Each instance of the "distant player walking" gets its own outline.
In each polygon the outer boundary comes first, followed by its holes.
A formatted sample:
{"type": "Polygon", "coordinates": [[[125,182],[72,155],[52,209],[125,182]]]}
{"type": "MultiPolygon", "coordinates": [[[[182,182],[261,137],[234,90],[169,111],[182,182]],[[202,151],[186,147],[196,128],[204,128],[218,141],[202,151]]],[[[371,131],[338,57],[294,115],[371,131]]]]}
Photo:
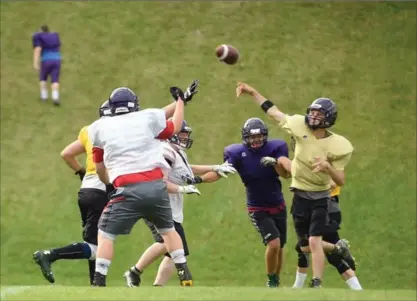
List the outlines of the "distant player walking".
{"type": "Polygon", "coordinates": [[[41,25],[41,32],[33,33],[32,39],[33,49],[34,47],[33,56],[33,66],[35,70],[39,70],[40,90],[40,97],[42,101],[46,101],[48,98],[48,92],[47,81],[49,75],[51,77],[52,99],[54,105],[60,105],[59,86],[59,81],[61,66],[61,54],[60,49],[61,43],[59,35],[57,32],[50,32],[48,25],[41,25]]]}
{"type": "MultiPolygon", "coordinates": [[[[337,116],[337,108],[334,102],[327,98],[318,98],[308,107],[306,115],[287,115],[283,113],[269,100],[252,87],[244,83],[238,83],[236,90],[237,98],[242,94],[248,94],[254,97],[255,101],[264,111],[270,117],[277,121],[281,127],[289,133],[296,141],[295,153],[291,168],[292,179],[291,189],[294,193],[292,212],[296,233],[304,246],[309,245],[312,255],[313,278],[309,287],[321,287],[324,269],[324,253],[322,245],[322,237],[328,227],[328,202],[330,197],[331,179],[339,186],[343,186],[345,181],[344,169],[351,157],[353,150],[351,143],[345,138],[328,130],[335,123],[337,116]]],[[[339,240],[336,245],[339,252],[351,260],[351,255],[345,240],[339,240]]]]}
{"type": "Polygon", "coordinates": [[[99,222],[98,245],[94,286],[106,286],[106,276],[113,257],[114,241],[118,235],[128,235],[135,223],[141,218],[145,218],[154,224],[163,238],[167,249],[176,267],[181,285],[186,286],[192,286],[192,277],[187,265],[181,238],[175,230],[167,189],[167,185],[163,182],[164,170],[171,169],[163,155],[163,147],[161,142],[156,139],[168,139],[181,131],[184,115],[184,102],[190,101],[198,85],[196,81],[187,90],[185,94],[178,88],[173,87],[169,90],[176,101],[175,111],[172,120],[166,121],[167,115],[166,111],[159,109],[148,109],[139,111],[138,98],[132,90],[124,87],[114,89],[109,98],[109,105],[113,114],[113,118],[108,118],[97,121],[89,127],[93,145],[94,160],[98,175],[104,184],[112,183],[117,189],[103,212],[99,222]]]}

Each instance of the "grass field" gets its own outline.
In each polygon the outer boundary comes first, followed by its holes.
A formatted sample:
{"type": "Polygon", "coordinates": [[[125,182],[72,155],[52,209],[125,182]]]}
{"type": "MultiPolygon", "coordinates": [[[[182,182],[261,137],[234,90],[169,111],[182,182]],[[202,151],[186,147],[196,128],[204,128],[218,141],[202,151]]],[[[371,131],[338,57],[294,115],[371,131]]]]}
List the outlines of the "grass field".
{"type": "MultiPolygon", "coordinates": [[[[403,299],[415,298],[416,262],[416,3],[367,3],[197,2],[1,2],[1,273],[2,295],[7,286],[30,286],[26,290],[6,295],[8,299],[58,299],[113,298],[181,299],[308,299],[403,299]],[[97,118],[97,108],[114,87],[127,85],[140,95],[142,107],[160,107],[170,102],[169,87],[173,85],[187,86],[195,77],[201,80],[200,92],[186,109],[186,118],[193,129],[194,144],[189,154],[192,163],[221,163],[223,147],[240,141],[240,128],[248,117],[262,117],[268,124],[272,138],[290,139],[247,98],[235,100],[235,82],[241,79],[255,86],[287,113],[304,113],[308,104],[319,96],[331,97],[339,106],[339,118],[333,131],[346,136],[356,149],[347,171],[347,185],[342,189],[341,204],[343,213],[342,236],[349,239],[358,264],[357,274],[366,291],[358,293],[349,292],[333,267],[326,265],[324,289],[318,292],[283,290],[276,293],[265,289],[264,248],[245,211],[245,192],[238,176],[200,187],[203,196],[187,196],[184,222],[192,254],[188,259],[197,285],[182,296],[176,287],[150,291],[157,264],[150,267],[143,276],[143,290],[131,291],[120,288],[123,284],[122,274],[152,242],[150,233],[142,222],[136,225],[130,236],[119,237],[108,279],[109,288],[95,296],[87,287],[87,263],[82,261],[56,262],[53,267],[57,283],[55,288],[43,287],[46,283],[30,257],[34,250],[61,246],[80,240],[81,230],[77,202],[78,179],[59,157],[60,150],[77,137],[79,129],[97,118]],[[63,105],[59,108],[39,102],[37,73],[32,69],[31,35],[44,22],[61,34],[63,59],[61,98],[63,105]],[[242,54],[241,61],[233,67],[217,63],[214,48],[223,42],[236,46],[242,54]]],[[[286,261],[281,278],[284,287],[290,287],[294,280],[296,257],[294,250],[295,234],[290,218],[286,261]]],[[[284,181],[287,204],[291,204],[288,182],[284,181]]],[[[177,279],[172,279],[170,285],[177,285],[177,279]]]]}
{"type": "Polygon", "coordinates": [[[350,291],[343,289],[309,290],[299,290],[295,291],[289,288],[283,288],[278,291],[274,289],[268,289],[256,287],[203,287],[187,288],[173,287],[155,288],[149,287],[136,289],[132,289],[117,287],[102,289],[82,287],[60,286],[53,287],[49,286],[12,286],[1,288],[1,300],[85,300],[85,296],[89,296],[88,300],[120,300],[122,295],[124,300],[356,300],[415,300],[415,291],[409,290],[382,290],[350,291]]]}

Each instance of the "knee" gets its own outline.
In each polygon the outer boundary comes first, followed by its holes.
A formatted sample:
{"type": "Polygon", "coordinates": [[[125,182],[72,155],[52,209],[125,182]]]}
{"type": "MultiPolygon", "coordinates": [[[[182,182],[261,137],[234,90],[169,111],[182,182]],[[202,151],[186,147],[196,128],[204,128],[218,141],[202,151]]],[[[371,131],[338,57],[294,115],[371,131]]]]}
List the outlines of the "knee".
{"type": "Polygon", "coordinates": [[[98,235],[98,241],[99,243],[103,241],[104,240],[110,241],[112,242],[116,239],[116,235],[102,231],[103,230],[99,230],[98,235]]]}
{"type": "Polygon", "coordinates": [[[336,254],[326,254],[327,259],[330,264],[334,266],[341,275],[350,270],[350,266],[344,261],[342,257],[336,254]]]}
{"type": "Polygon", "coordinates": [[[280,240],[281,239],[278,238],[274,239],[268,242],[267,245],[268,249],[275,251],[279,251],[281,247],[280,240]]]}
{"type": "Polygon", "coordinates": [[[308,260],[308,255],[303,252],[302,249],[300,242],[298,242],[295,247],[296,252],[297,250],[298,256],[298,267],[301,268],[308,268],[309,265],[308,260]]]}
{"type": "Polygon", "coordinates": [[[309,244],[311,250],[316,250],[320,248],[322,248],[321,243],[321,237],[317,236],[310,236],[308,240],[309,244]]]}

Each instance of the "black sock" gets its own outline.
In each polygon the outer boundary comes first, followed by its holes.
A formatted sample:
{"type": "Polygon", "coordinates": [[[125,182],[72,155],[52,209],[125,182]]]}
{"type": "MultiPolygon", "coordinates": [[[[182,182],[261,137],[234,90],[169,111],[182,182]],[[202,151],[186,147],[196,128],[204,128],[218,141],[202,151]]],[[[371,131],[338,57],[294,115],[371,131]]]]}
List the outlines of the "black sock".
{"type": "Polygon", "coordinates": [[[90,280],[90,284],[93,284],[94,280],[95,268],[96,261],[94,260],[88,260],[89,270],[90,280]]]}
{"type": "Polygon", "coordinates": [[[86,259],[90,258],[91,254],[91,250],[88,244],[86,243],[74,243],[61,248],[57,248],[53,249],[50,250],[51,254],[50,256],[52,261],[58,260],[61,259],[86,259]]]}

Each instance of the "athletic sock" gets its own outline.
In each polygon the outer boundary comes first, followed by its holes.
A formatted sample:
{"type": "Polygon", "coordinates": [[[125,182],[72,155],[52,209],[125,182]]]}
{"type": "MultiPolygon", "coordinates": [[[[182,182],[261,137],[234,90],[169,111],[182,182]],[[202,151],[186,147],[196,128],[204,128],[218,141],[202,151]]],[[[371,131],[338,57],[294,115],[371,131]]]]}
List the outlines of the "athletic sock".
{"type": "Polygon", "coordinates": [[[362,290],[362,288],[357,277],[351,277],[350,279],[346,280],[346,283],[351,289],[356,290],[362,290]]]}
{"type": "Polygon", "coordinates": [[[91,255],[91,250],[88,244],[86,243],[75,243],[68,245],[61,248],[57,248],[53,249],[50,250],[51,255],[50,256],[51,260],[53,261],[61,259],[89,259],[91,255]]]}

